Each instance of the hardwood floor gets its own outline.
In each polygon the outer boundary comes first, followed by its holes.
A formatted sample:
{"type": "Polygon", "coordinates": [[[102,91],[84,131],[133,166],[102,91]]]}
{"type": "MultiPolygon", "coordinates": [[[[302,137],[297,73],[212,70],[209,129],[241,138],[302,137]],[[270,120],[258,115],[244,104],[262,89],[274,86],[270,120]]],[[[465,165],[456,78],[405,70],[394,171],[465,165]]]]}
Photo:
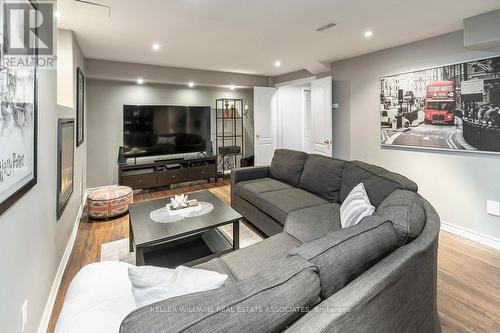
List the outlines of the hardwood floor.
{"type": "MultiPolygon", "coordinates": [[[[78,271],[85,265],[100,261],[100,250],[102,244],[128,237],[129,237],[129,222],[128,215],[109,221],[89,222],[80,222],[74,246],[72,250],[68,264],[64,273],[56,299],[47,332],[51,333],[54,331],[55,325],[65,297],[68,286],[78,271]]],[[[225,202],[230,202],[229,182],[225,181],[216,183],[205,183],[191,186],[152,192],[145,192],[134,195],[134,201],[138,202],[171,196],[177,194],[199,191],[208,189],[225,202]]]]}
{"type": "Polygon", "coordinates": [[[440,235],[438,257],[438,304],[443,332],[500,332],[500,251],[490,248],[446,232],[441,231],[440,235]]]}
{"type": "MultiPolygon", "coordinates": [[[[489,248],[446,232],[441,231],[438,258],[438,304],[443,332],[500,332],[500,251],[489,248]]],[[[88,223],[81,221],[73,249],[59,289],[47,332],[52,333],[64,300],[67,289],[72,279],[81,268],[87,264],[99,261],[101,244],[128,237],[128,215],[114,220],[88,223]]],[[[139,201],[155,199],[182,193],[199,191],[207,189],[229,204],[230,198],[230,193],[228,181],[217,183],[209,183],[174,189],[152,192],[148,192],[135,195],[134,200],[139,201]]]]}

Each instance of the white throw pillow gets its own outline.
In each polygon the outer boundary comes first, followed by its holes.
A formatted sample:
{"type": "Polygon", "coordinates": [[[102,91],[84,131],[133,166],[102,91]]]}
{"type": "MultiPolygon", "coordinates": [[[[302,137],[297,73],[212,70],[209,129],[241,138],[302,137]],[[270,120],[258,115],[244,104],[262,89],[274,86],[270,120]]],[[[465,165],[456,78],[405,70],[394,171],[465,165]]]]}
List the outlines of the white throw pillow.
{"type": "Polygon", "coordinates": [[[132,292],[137,308],[169,298],[182,295],[219,288],[223,286],[228,276],[216,272],[180,266],[174,269],[165,268],[150,266],[133,266],[128,269],[129,278],[132,285],[132,292]]]}
{"type": "Polygon", "coordinates": [[[372,215],[375,210],[375,208],[371,203],[365,189],[363,182],[354,187],[351,191],[347,197],[343,202],[340,209],[341,224],[342,228],[344,228],[356,225],[360,221],[366,216],[372,215]]]}

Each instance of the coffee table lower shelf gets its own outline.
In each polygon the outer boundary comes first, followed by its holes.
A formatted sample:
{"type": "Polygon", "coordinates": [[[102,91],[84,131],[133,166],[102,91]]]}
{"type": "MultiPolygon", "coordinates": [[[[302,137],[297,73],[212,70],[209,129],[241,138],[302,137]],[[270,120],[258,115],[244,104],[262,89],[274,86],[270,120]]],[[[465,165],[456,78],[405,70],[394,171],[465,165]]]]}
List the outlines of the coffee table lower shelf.
{"type": "Polygon", "coordinates": [[[209,260],[213,258],[218,257],[233,250],[233,245],[231,240],[223,232],[216,228],[214,228],[203,232],[176,240],[170,241],[161,244],[157,244],[150,246],[144,247],[138,252],[142,252],[142,263],[140,257],[136,257],[137,265],[148,265],[172,268],[182,265],[187,266],[193,266],[209,260]]]}

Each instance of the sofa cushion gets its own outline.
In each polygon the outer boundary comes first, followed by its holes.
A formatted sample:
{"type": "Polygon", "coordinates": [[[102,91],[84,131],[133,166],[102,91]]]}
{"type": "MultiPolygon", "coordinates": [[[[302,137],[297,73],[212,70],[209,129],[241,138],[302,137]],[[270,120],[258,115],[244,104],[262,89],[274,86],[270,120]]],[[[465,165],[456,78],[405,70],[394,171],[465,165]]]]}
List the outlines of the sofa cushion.
{"type": "Polygon", "coordinates": [[[377,209],[374,215],[380,216],[381,218],[391,220],[398,237],[398,245],[403,245],[415,239],[422,231],[425,225],[426,216],[424,207],[419,195],[413,192],[402,190],[396,190],[383,201],[377,209]]]}
{"type": "Polygon", "coordinates": [[[340,197],[340,192],[342,181],[342,175],[345,163],[345,161],[319,155],[309,155],[305,163],[300,180],[300,187],[310,192],[314,193],[331,202],[338,202],[340,197]]]}
{"type": "Polygon", "coordinates": [[[301,244],[298,240],[286,233],[282,232],[252,245],[227,254],[221,257],[223,263],[234,278],[239,281],[243,280],[273,265],[287,257],[288,251],[301,244]]]}
{"type": "Polygon", "coordinates": [[[219,258],[215,258],[206,262],[199,264],[193,267],[196,268],[211,271],[218,272],[218,273],[227,275],[228,277],[225,283],[225,285],[236,282],[236,280],[223,261],[219,258]]]}
{"type": "Polygon", "coordinates": [[[402,189],[417,192],[418,188],[414,182],[401,175],[388,171],[380,167],[357,161],[346,162],[346,164],[343,172],[342,181],[342,187],[340,193],[340,198],[342,202],[356,185],[363,183],[372,204],[376,207],[378,207],[382,201],[394,191],[397,189],[402,189]]]}
{"type": "Polygon", "coordinates": [[[263,233],[268,236],[271,236],[283,232],[283,224],[282,224],[261,210],[257,208],[251,203],[240,197],[235,195],[232,199],[232,207],[242,215],[246,220],[250,222],[263,233]]]}
{"type": "Polygon", "coordinates": [[[318,239],[303,244],[289,252],[293,256],[298,255],[318,266],[321,285],[321,297],[324,299],[334,294],[398,247],[397,240],[391,221],[375,216],[368,216],[355,226],[332,232],[318,239]]]}
{"type": "Polygon", "coordinates": [[[285,189],[293,187],[281,181],[269,178],[263,178],[261,179],[243,181],[235,184],[232,189],[235,194],[248,201],[255,205],[257,200],[257,195],[266,192],[285,189]]]}
{"type": "Polygon", "coordinates": [[[261,272],[246,280],[225,286],[219,289],[172,298],[138,309],[127,316],[123,321],[120,328],[120,333],[161,332],[194,332],[281,332],[303,315],[305,310],[312,308],[319,302],[320,284],[315,266],[301,258],[285,258],[270,269],[261,272]],[[293,307],[294,311],[282,311],[293,307]]]}
{"type": "Polygon", "coordinates": [[[255,204],[257,207],[284,225],[287,216],[290,212],[301,209],[320,205],[328,203],[328,201],[314,194],[298,188],[292,188],[281,190],[261,193],[257,196],[257,200],[255,204]]]}
{"type": "Polygon", "coordinates": [[[277,149],[274,153],[270,168],[270,174],[272,178],[282,181],[293,186],[298,186],[302,171],[306,160],[308,155],[307,153],[303,152],[285,149],[277,149]]]}
{"type": "Polygon", "coordinates": [[[304,243],[318,238],[330,232],[340,229],[340,205],[336,203],[330,203],[322,205],[311,207],[291,212],[286,219],[284,231],[304,243]]]}

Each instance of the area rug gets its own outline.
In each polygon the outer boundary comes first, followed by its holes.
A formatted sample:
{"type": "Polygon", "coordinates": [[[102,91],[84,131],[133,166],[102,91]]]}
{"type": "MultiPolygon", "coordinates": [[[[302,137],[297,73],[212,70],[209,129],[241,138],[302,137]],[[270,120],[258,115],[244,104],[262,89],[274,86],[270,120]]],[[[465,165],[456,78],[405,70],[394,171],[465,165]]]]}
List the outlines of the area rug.
{"type": "MultiPolygon", "coordinates": [[[[119,240],[101,244],[101,250],[100,261],[123,261],[131,264],[135,264],[135,257],[133,252],[129,252],[129,238],[125,238],[119,240]]],[[[240,249],[256,243],[262,240],[260,236],[243,223],[240,222],[240,249]]],[[[229,238],[232,239],[232,225],[226,225],[218,228],[221,231],[229,238]]]]}

